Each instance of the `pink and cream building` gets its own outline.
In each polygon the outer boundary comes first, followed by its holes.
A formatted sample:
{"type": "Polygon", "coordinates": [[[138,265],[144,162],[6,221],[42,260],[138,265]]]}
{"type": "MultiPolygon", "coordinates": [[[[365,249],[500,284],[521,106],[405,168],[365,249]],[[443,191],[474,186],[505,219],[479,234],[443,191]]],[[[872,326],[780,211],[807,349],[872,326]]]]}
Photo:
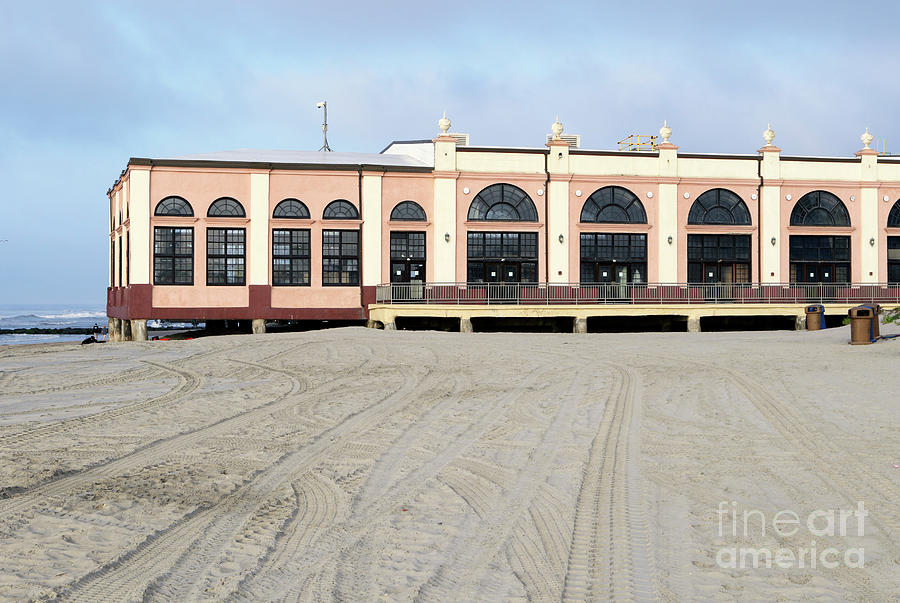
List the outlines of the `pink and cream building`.
{"type": "Polygon", "coordinates": [[[661,142],[648,151],[585,150],[555,122],[547,143],[530,149],[468,146],[468,136],[449,133],[450,122],[443,118],[436,139],[394,142],[379,154],[273,151],[234,151],[175,158],[132,158],[108,194],[110,211],[110,258],[108,312],[113,336],[145,338],[147,320],[251,320],[258,332],[268,320],[366,320],[376,305],[376,288],[387,283],[407,285],[424,307],[430,300],[416,287],[451,282],[458,292],[485,283],[523,283],[541,287],[653,286],[657,284],[745,284],[752,287],[818,283],[859,286],[900,282],[900,159],[875,154],[868,131],[861,137],[865,146],[848,158],[784,156],[767,128],[763,148],[745,155],[680,153],[666,125],[660,130],[661,142]]]}

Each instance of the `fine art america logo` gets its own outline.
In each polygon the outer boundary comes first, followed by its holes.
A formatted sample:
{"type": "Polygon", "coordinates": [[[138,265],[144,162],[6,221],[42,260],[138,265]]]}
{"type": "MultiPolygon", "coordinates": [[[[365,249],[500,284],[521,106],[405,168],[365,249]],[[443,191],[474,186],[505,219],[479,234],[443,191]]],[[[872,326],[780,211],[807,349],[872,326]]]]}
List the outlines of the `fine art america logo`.
{"type": "Polygon", "coordinates": [[[815,510],[803,517],[792,510],[780,510],[770,517],[759,509],[738,509],[737,503],[722,501],[717,508],[719,538],[732,537],[737,540],[774,537],[781,540],[798,536],[803,545],[791,548],[785,546],[756,548],[740,546],[722,547],[716,553],[716,563],[721,568],[779,568],[784,569],[821,567],[831,569],[842,565],[849,568],[863,568],[865,560],[863,548],[841,548],[817,546],[816,538],[864,536],[865,517],[869,514],[860,500],[855,510],[815,510]]]}

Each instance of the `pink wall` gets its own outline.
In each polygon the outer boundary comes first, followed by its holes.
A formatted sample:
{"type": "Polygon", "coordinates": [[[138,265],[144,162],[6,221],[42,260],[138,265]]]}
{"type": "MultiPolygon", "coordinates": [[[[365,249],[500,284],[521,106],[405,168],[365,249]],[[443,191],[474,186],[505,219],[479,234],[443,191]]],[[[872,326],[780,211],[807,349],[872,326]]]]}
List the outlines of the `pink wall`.
{"type": "Polygon", "coordinates": [[[687,282],[687,263],[688,234],[751,234],[751,277],[754,282],[759,282],[760,255],[759,250],[759,201],[751,198],[757,193],[758,181],[745,182],[739,181],[723,181],[683,180],[677,187],[677,204],[678,238],[677,247],[678,263],[677,272],[679,282],[687,282]],[[733,192],[743,200],[748,209],[751,219],[751,226],[706,225],[700,226],[687,226],[690,210],[697,198],[705,192],[716,188],[722,188],[733,192]],[[684,198],[685,193],[689,193],[689,199],[684,198]]]}
{"type": "Polygon", "coordinates": [[[878,189],[878,194],[877,198],[878,206],[878,226],[877,230],[878,246],[878,268],[879,272],[878,277],[878,282],[886,282],[888,278],[887,267],[887,236],[900,236],[900,227],[887,228],[887,224],[888,216],[895,203],[900,199],[900,186],[889,187],[885,186],[878,189]],[[886,194],[889,198],[888,203],[882,200],[886,194]]]}
{"type": "MultiPolygon", "coordinates": [[[[338,198],[348,200],[360,211],[359,186],[359,175],[355,172],[273,170],[270,174],[269,207],[270,226],[268,230],[269,240],[267,250],[270,255],[272,230],[276,228],[305,228],[310,230],[310,285],[299,287],[272,286],[272,307],[347,307],[360,305],[360,287],[338,287],[322,285],[322,231],[332,229],[361,230],[362,220],[323,220],[322,215],[327,205],[338,198]],[[310,220],[282,219],[272,219],[272,214],[277,204],[287,198],[296,198],[306,205],[310,213],[310,220]]],[[[271,284],[271,259],[268,267],[271,284]]]]}
{"type": "Polygon", "coordinates": [[[658,221],[658,180],[650,178],[612,176],[588,178],[584,177],[572,178],[569,187],[569,281],[577,283],[580,279],[580,234],[584,232],[643,233],[647,234],[647,281],[658,281],[658,235],[659,229],[655,226],[658,221]],[[648,223],[640,225],[628,224],[606,224],[580,223],[580,217],[584,204],[593,193],[607,186],[617,186],[627,189],[637,196],[644,208],[648,223]],[[579,197],[575,194],[579,189],[583,194],[579,197]],[[651,192],[653,197],[647,197],[647,192],[651,192]]]}
{"type": "Polygon", "coordinates": [[[780,259],[781,281],[788,282],[790,277],[789,240],[790,235],[850,235],[851,259],[851,280],[858,283],[861,279],[861,268],[859,254],[860,232],[858,226],[860,222],[860,188],[851,184],[828,182],[808,182],[797,183],[785,181],[781,187],[780,211],[782,228],[780,251],[780,259]],[[832,193],[842,201],[849,214],[851,227],[804,227],[790,226],[790,217],[794,207],[802,196],[815,190],[822,190],[832,193]],[[850,196],[854,196],[856,201],[850,201],[850,196]],[[787,200],[786,195],[791,195],[791,199],[787,200]]]}
{"type": "MultiPolygon", "coordinates": [[[[153,294],[154,305],[169,307],[216,307],[247,306],[250,287],[222,286],[206,287],[206,227],[245,228],[247,253],[245,266],[249,267],[252,242],[248,218],[206,218],[210,203],[219,197],[228,196],[240,201],[248,215],[250,211],[250,170],[214,170],[200,171],[176,168],[154,168],[151,172],[150,186],[151,202],[151,246],[153,226],[181,226],[194,228],[194,287],[164,286],[154,287],[153,294]],[[193,206],[195,217],[157,217],[152,215],[157,203],[171,194],[183,197],[193,206]]],[[[328,171],[291,172],[276,170],[270,173],[267,250],[271,250],[271,233],[273,228],[308,228],[310,232],[311,258],[310,267],[310,287],[272,287],[272,307],[358,307],[360,303],[360,287],[322,287],[322,229],[360,229],[361,220],[321,220],[326,205],[336,199],[346,199],[359,208],[359,181],[357,172],[343,173],[328,171]],[[304,201],[312,216],[310,220],[271,219],[272,212],[279,202],[290,197],[304,201]]],[[[271,284],[271,260],[267,267],[271,284]]],[[[151,280],[153,272],[151,249],[150,260],[151,280]]]]}
{"type": "Polygon", "coordinates": [[[467,270],[467,235],[469,231],[486,232],[538,232],[538,281],[542,282],[546,281],[546,244],[545,240],[546,220],[546,176],[542,174],[530,175],[497,173],[489,174],[467,174],[460,175],[456,182],[457,206],[457,235],[454,242],[456,257],[456,273],[458,282],[466,280],[467,270]],[[487,186],[500,183],[510,184],[520,188],[526,192],[534,203],[538,217],[538,222],[499,222],[477,221],[469,222],[467,218],[469,207],[478,193],[487,186]],[[469,194],[464,193],[464,188],[469,188],[469,194]],[[538,190],[542,190],[543,194],[538,196],[538,190]]]}
{"type": "Polygon", "coordinates": [[[424,231],[426,235],[426,281],[434,281],[434,263],[431,252],[434,234],[434,187],[432,174],[424,173],[408,174],[389,172],[382,179],[382,261],[380,282],[385,283],[390,282],[390,231],[424,231]],[[390,213],[396,205],[405,200],[416,201],[426,213],[427,222],[389,222],[390,213]]]}

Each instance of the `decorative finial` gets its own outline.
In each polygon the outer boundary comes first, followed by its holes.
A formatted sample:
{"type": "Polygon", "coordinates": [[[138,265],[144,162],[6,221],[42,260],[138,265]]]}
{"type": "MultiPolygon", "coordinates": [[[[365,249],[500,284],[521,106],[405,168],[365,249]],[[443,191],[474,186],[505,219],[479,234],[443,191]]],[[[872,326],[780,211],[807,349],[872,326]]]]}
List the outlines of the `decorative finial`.
{"type": "Polygon", "coordinates": [[[767,129],[763,133],[763,137],[766,142],[766,146],[771,146],[775,137],[775,133],[770,124],[769,123],[767,129]]]}
{"type": "Polygon", "coordinates": [[[664,120],[664,125],[659,131],[660,135],[662,138],[664,143],[668,143],[670,138],[672,134],[672,129],[667,126],[667,120],[664,120]]]}
{"type": "Polygon", "coordinates": [[[861,140],[864,144],[864,148],[869,149],[870,145],[874,138],[872,134],[870,134],[867,127],[865,131],[860,137],[861,140]]]}
{"type": "Polygon", "coordinates": [[[442,131],[442,136],[448,136],[448,131],[451,125],[451,121],[446,117],[446,111],[444,111],[443,116],[438,122],[440,130],[442,131]]]}
{"type": "Polygon", "coordinates": [[[553,134],[553,140],[560,140],[564,127],[562,123],[560,123],[558,115],[557,114],[556,121],[551,125],[551,130],[553,134]]]}

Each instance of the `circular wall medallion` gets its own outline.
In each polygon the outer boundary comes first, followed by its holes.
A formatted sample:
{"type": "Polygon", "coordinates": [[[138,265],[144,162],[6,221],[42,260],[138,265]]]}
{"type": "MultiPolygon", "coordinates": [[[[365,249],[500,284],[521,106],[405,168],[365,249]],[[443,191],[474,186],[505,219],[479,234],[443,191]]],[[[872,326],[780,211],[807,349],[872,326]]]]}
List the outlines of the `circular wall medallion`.
{"type": "Polygon", "coordinates": [[[542,196],[544,191],[542,190],[544,189],[538,189],[537,191],[537,195],[540,196],[542,196]]]}
{"type": "Polygon", "coordinates": [[[575,195],[578,197],[580,197],[582,196],[582,192],[580,189],[575,191],[575,195]]]}
{"type": "Polygon", "coordinates": [[[648,191],[646,194],[648,198],[652,198],[653,197],[653,193],[652,191],[648,191]]]}
{"type": "Polygon", "coordinates": [[[758,199],[757,198],[757,194],[756,193],[752,193],[751,195],[751,199],[754,200],[758,199]]]}
{"type": "Polygon", "coordinates": [[[785,199],[789,201],[792,199],[792,195],[791,194],[787,194],[786,196],[785,194],[785,199]]]}
{"type": "Polygon", "coordinates": [[[849,198],[851,202],[855,201],[855,196],[853,195],[852,194],[849,198]]]}
{"type": "Polygon", "coordinates": [[[684,199],[686,199],[690,198],[690,194],[689,192],[685,192],[683,195],[684,199]]]}
{"type": "Polygon", "coordinates": [[[468,187],[464,187],[463,190],[464,194],[469,194],[470,190],[468,187]]]}

